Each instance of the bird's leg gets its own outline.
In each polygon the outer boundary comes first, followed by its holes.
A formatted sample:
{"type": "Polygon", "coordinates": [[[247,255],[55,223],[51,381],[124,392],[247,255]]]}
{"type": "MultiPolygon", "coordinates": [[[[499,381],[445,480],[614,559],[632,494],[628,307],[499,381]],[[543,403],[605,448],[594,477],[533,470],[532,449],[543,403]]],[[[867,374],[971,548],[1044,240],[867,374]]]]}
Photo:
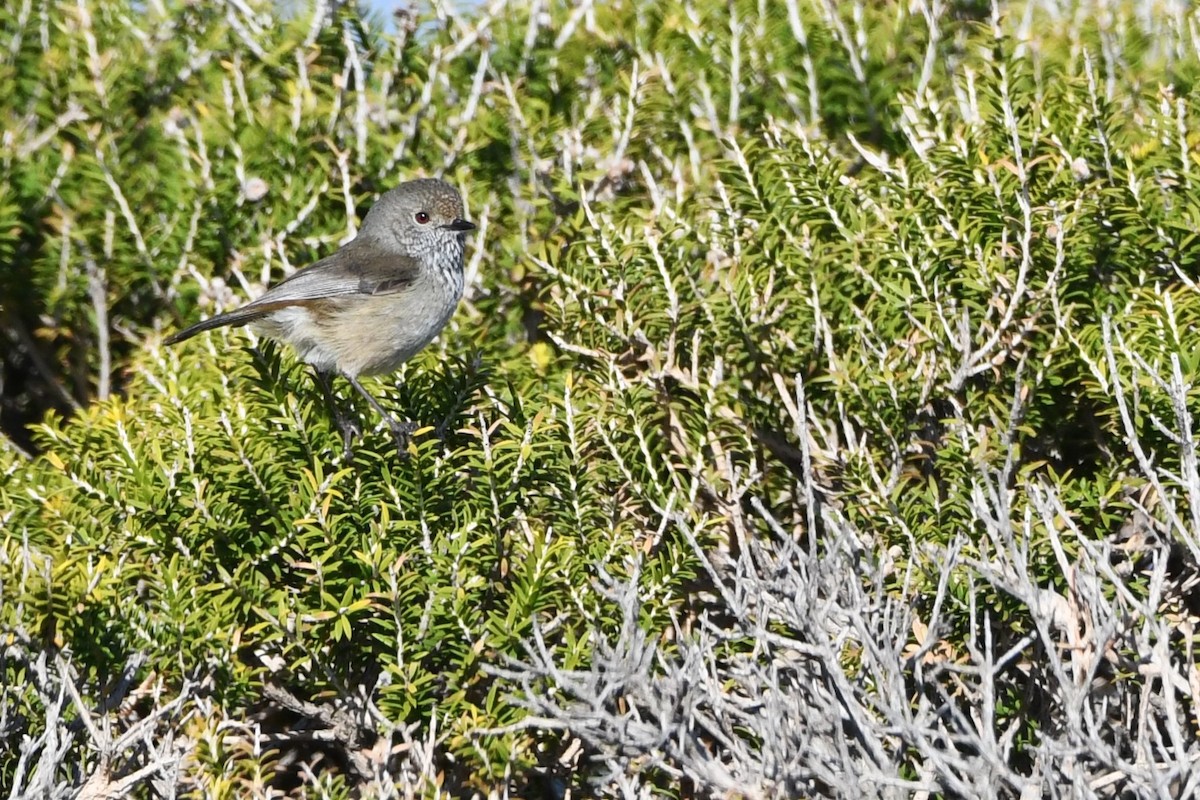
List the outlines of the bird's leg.
{"type": "Polygon", "coordinates": [[[319,369],[314,369],[317,382],[321,390],[328,408],[334,420],[335,424],[342,433],[344,449],[344,456],[348,461],[352,455],[351,441],[361,433],[361,429],[356,421],[349,416],[337,401],[332,388],[332,377],[330,373],[319,369]]]}
{"type": "Polygon", "coordinates": [[[411,435],[416,429],[416,425],[410,422],[401,422],[385,410],[382,406],[361,384],[355,377],[346,376],[351,385],[365,398],[372,407],[383,419],[389,427],[393,435],[399,453],[404,457],[408,456],[407,446],[411,435]]]}

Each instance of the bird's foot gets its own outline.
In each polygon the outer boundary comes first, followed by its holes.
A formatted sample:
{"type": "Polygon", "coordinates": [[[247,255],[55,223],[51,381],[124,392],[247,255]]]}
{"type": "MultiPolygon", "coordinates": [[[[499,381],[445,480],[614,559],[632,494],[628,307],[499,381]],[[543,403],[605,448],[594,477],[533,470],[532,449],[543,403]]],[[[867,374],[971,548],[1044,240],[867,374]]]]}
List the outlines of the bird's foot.
{"type": "Polygon", "coordinates": [[[332,378],[330,374],[319,370],[314,370],[316,381],[322,393],[326,405],[335,425],[342,434],[343,444],[343,459],[349,462],[353,456],[352,442],[361,435],[362,431],[360,424],[352,415],[348,414],[341,404],[337,400],[332,387],[332,378]]]}
{"type": "Polygon", "coordinates": [[[343,457],[348,462],[353,456],[353,451],[352,444],[354,440],[361,436],[362,430],[358,422],[349,416],[342,413],[336,413],[334,422],[342,434],[343,442],[343,457]]]}
{"type": "Polygon", "coordinates": [[[410,457],[409,446],[412,434],[419,428],[416,424],[411,422],[402,422],[389,416],[387,422],[394,438],[398,453],[404,458],[410,457]]]}

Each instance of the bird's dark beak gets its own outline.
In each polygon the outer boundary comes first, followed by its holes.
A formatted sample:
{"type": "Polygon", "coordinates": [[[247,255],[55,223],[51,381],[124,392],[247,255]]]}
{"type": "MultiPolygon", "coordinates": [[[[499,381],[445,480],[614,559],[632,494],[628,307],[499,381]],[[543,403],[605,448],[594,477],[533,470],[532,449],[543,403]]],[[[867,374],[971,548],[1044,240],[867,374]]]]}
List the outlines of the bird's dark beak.
{"type": "Polygon", "coordinates": [[[474,230],[476,227],[474,223],[460,218],[456,218],[451,222],[441,226],[442,229],[457,232],[464,232],[474,230]]]}

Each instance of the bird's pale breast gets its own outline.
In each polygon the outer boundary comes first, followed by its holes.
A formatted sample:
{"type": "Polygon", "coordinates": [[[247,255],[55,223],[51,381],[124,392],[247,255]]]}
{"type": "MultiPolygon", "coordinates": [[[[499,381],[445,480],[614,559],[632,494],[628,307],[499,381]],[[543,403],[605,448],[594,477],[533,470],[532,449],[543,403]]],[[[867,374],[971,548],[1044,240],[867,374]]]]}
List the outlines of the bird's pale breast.
{"type": "Polygon", "coordinates": [[[278,310],[253,325],[260,333],[284,342],[294,348],[301,359],[323,371],[338,371],[351,377],[387,373],[395,370],[433,340],[453,315],[462,293],[461,285],[448,284],[426,273],[417,283],[401,291],[372,295],[353,295],[327,299],[318,306],[294,306],[278,310]]]}

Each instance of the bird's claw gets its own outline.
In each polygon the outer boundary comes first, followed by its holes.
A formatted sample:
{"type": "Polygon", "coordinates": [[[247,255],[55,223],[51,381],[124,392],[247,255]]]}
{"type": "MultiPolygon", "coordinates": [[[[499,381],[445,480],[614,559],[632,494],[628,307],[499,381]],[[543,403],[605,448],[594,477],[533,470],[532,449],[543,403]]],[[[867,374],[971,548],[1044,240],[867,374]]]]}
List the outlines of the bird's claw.
{"type": "Polygon", "coordinates": [[[419,428],[416,424],[411,422],[403,422],[389,418],[388,424],[393,435],[398,452],[404,459],[410,457],[409,446],[412,434],[419,428]]]}
{"type": "Polygon", "coordinates": [[[352,458],[353,454],[352,442],[362,434],[361,426],[354,420],[346,415],[338,414],[335,421],[337,426],[342,434],[343,442],[343,453],[344,459],[348,461],[352,458]]]}

